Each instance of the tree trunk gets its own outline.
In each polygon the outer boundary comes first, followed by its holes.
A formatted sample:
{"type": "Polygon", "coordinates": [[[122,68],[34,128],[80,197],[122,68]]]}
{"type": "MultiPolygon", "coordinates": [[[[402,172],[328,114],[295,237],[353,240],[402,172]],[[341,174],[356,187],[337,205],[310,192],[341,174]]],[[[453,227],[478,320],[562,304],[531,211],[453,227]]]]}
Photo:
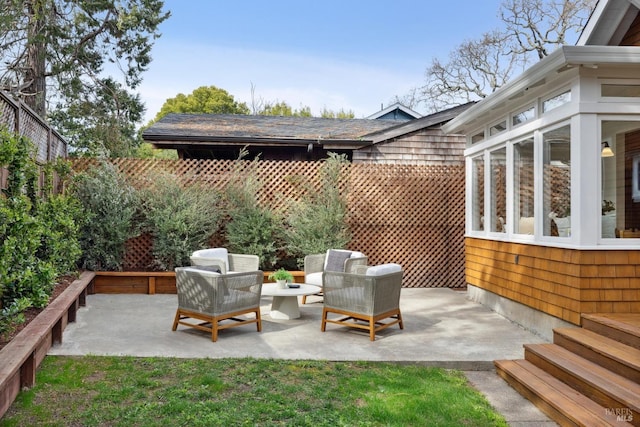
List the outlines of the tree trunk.
{"type": "Polygon", "coordinates": [[[46,23],[46,0],[31,0],[26,2],[29,19],[28,37],[30,42],[27,48],[27,55],[25,77],[26,86],[21,93],[24,102],[38,114],[43,119],[46,115],[46,65],[45,60],[47,47],[44,38],[44,30],[46,23]]]}

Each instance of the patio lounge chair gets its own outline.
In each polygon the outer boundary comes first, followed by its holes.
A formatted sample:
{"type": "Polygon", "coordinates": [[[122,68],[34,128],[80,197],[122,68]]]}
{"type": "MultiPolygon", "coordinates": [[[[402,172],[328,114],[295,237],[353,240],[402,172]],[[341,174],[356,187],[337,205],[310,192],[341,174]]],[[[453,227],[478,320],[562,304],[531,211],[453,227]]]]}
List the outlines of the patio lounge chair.
{"type": "Polygon", "coordinates": [[[192,266],[218,266],[221,273],[243,272],[259,270],[260,258],[256,255],[239,254],[229,253],[226,248],[211,248],[209,249],[204,249],[193,252],[190,258],[192,266]]]}
{"type": "Polygon", "coordinates": [[[327,323],[332,323],[340,325],[369,331],[371,341],[375,341],[375,333],[398,323],[400,329],[404,329],[399,304],[403,273],[401,266],[393,263],[370,267],[358,267],[356,273],[324,272],[324,306],[322,316],[321,331],[325,332],[327,323]],[[329,318],[330,314],[336,314],[347,317],[329,318]],[[381,321],[386,319],[390,319],[385,323],[381,321]]]}
{"type": "Polygon", "coordinates": [[[176,272],[176,283],[178,299],[178,305],[172,329],[176,331],[178,324],[206,331],[211,333],[212,341],[217,341],[219,330],[248,324],[256,323],[258,332],[262,329],[260,309],[260,301],[263,278],[263,271],[258,271],[223,274],[210,271],[210,267],[177,267],[176,272]],[[245,316],[241,318],[237,316],[255,313],[255,318],[245,316]],[[197,324],[187,320],[189,318],[203,321],[197,324]],[[222,321],[230,321],[221,324],[222,321]]]}
{"type": "MultiPolygon", "coordinates": [[[[304,260],[305,283],[323,287],[323,273],[326,271],[353,272],[356,266],[367,266],[368,258],[360,252],[340,249],[329,249],[326,253],[307,255],[304,260]]],[[[302,299],[302,304],[306,304],[306,295],[302,299]]],[[[322,294],[321,291],[318,295],[322,294]]]]}

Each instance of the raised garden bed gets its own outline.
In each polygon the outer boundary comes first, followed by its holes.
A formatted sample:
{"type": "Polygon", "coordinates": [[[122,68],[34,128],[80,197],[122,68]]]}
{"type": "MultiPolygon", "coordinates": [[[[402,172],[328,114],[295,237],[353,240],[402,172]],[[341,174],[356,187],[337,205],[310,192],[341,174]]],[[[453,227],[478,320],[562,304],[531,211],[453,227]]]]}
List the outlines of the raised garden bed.
{"type": "Polygon", "coordinates": [[[91,285],[95,276],[94,272],[83,272],[78,279],[74,281],[25,327],[5,346],[0,351],[0,416],[1,418],[11,405],[22,388],[28,388],[34,385],[36,370],[53,344],[61,342],[64,330],[69,322],[75,322],[78,307],[86,305],[86,293],[92,293],[91,285]]]}
{"type": "MultiPolygon", "coordinates": [[[[115,272],[97,271],[95,277],[93,289],[95,293],[115,294],[122,293],[149,294],[176,294],[175,272],[115,272]]],[[[295,283],[304,283],[304,271],[292,271],[295,283]]],[[[271,272],[264,272],[264,282],[268,282],[268,276],[271,272]]]]}

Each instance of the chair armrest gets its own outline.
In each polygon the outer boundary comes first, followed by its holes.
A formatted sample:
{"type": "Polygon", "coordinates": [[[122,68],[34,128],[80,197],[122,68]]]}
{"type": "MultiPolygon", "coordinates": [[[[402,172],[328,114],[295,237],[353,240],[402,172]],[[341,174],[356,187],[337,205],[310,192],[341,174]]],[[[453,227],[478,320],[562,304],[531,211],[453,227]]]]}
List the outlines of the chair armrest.
{"type": "Polygon", "coordinates": [[[349,258],[345,260],[345,262],[344,271],[348,273],[355,273],[356,271],[356,267],[359,266],[366,266],[368,262],[368,257],[364,256],[363,257],[349,258]]]}
{"type": "Polygon", "coordinates": [[[236,254],[230,253],[228,254],[230,270],[236,272],[248,272],[255,271],[259,269],[260,260],[259,256],[255,255],[245,254],[236,254]]]}
{"type": "Polygon", "coordinates": [[[321,272],[324,270],[324,265],[326,253],[320,254],[313,254],[305,256],[304,261],[304,271],[305,275],[307,274],[321,272]]]}

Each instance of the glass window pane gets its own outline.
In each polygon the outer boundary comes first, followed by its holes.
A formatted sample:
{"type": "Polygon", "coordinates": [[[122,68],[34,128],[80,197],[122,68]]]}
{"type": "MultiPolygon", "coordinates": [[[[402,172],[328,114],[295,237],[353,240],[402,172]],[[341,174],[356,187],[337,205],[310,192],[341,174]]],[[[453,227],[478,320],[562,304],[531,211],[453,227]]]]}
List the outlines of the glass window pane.
{"type": "Polygon", "coordinates": [[[471,143],[473,144],[481,141],[484,140],[484,131],[471,136],[471,143]]]}
{"type": "Polygon", "coordinates": [[[503,121],[490,127],[489,130],[490,135],[492,136],[505,131],[506,129],[506,121],[503,121]]]}
{"type": "Polygon", "coordinates": [[[505,232],[506,204],[506,148],[493,151],[490,155],[491,177],[491,208],[492,212],[491,219],[490,231],[495,232],[505,232]]]}
{"type": "Polygon", "coordinates": [[[571,235],[570,215],[571,211],[571,162],[570,139],[570,126],[566,125],[560,128],[545,132],[543,136],[543,193],[544,235],[566,237],[571,235]]]}
{"type": "Polygon", "coordinates": [[[479,156],[472,159],[472,230],[476,231],[480,231],[484,230],[484,156],[479,156]]]}
{"type": "Polygon", "coordinates": [[[571,93],[572,92],[568,91],[552,97],[544,101],[542,105],[542,111],[547,112],[552,110],[571,101],[571,93]]]}
{"type": "Polygon", "coordinates": [[[515,144],[514,145],[514,188],[515,192],[514,203],[514,213],[516,220],[514,223],[514,233],[534,235],[534,141],[532,137],[515,144]]]}
{"type": "Polygon", "coordinates": [[[603,84],[601,87],[601,95],[604,97],[640,97],[640,85],[622,84],[603,84]]]}
{"type": "Polygon", "coordinates": [[[534,113],[535,113],[534,107],[530,107],[530,108],[515,114],[512,117],[512,125],[515,126],[523,123],[533,119],[535,115],[534,113]]]}
{"type": "Polygon", "coordinates": [[[602,141],[606,141],[614,153],[613,157],[601,157],[602,194],[601,203],[601,238],[640,238],[640,122],[624,121],[602,121],[602,141]]]}

